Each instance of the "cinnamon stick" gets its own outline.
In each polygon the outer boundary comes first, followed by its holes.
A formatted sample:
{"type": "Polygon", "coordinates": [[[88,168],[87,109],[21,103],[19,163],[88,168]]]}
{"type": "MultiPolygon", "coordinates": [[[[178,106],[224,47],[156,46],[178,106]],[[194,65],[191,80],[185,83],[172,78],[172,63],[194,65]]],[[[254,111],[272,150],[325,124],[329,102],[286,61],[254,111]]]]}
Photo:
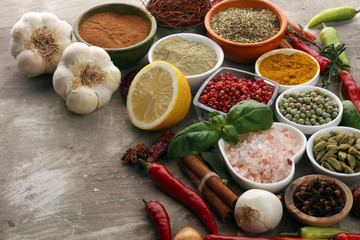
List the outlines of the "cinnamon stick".
{"type": "MultiPolygon", "coordinates": [[[[206,186],[204,186],[202,190],[202,195],[207,202],[216,213],[222,222],[229,222],[233,217],[233,209],[231,208],[225,203],[210,189],[206,186]]],[[[197,187],[199,187],[201,183],[201,179],[200,179],[186,166],[182,160],[180,160],[179,163],[180,168],[183,172],[183,173],[187,175],[193,184],[197,187]]]]}
{"type": "Polygon", "coordinates": [[[279,48],[293,48],[289,42],[285,39],[281,39],[283,40],[280,42],[279,48]]]}
{"type": "MultiPolygon", "coordinates": [[[[234,193],[217,177],[212,177],[206,181],[206,185],[229,206],[232,208],[234,207],[236,202],[238,198],[238,196],[234,193]]],[[[206,165],[201,157],[197,155],[190,155],[182,158],[183,163],[190,169],[194,172],[194,173],[199,179],[203,179],[207,174],[211,172],[211,171],[206,165]]]]}

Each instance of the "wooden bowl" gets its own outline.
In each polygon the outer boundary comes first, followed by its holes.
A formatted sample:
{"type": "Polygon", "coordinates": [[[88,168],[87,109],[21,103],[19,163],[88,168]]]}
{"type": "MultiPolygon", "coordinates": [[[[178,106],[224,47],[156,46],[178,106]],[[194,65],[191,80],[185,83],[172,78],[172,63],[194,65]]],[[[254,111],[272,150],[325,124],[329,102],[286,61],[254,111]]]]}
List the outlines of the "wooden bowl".
{"type": "Polygon", "coordinates": [[[307,225],[318,226],[331,226],[337,223],[347,216],[351,209],[353,204],[353,199],[351,190],[341,181],[335,178],[329,176],[318,174],[310,175],[301,177],[292,182],[287,188],[285,195],[285,204],[291,215],[297,220],[307,225]],[[321,180],[331,180],[335,181],[335,184],[340,188],[342,196],[344,197],[345,205],[343,209],[338,213],[334,215],[327,217],[314,217],[304,213],[297,208],[294,203],[294,198],[295,194],[302,184],[306,183],[310,184],[316,181],[317,179],[321,180]]]}

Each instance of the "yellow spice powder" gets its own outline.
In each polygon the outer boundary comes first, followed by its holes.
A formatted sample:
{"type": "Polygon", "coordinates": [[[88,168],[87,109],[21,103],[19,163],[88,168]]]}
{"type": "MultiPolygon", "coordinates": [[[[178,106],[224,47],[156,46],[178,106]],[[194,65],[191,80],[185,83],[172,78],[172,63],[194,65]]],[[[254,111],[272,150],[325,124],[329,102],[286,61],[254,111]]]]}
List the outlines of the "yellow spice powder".
{"type": "Polygon", "coordinates": [[[311,57],[305,54],[300,53],[296,53],[291,55],[279,54],[273,55],[266,58],[260,63],[259,68],[259,72],[262,76],[272,80],[282,85],[295,85],[302,84],[312,79],[316,74],[318,70],[318,66],[311,57]]]}

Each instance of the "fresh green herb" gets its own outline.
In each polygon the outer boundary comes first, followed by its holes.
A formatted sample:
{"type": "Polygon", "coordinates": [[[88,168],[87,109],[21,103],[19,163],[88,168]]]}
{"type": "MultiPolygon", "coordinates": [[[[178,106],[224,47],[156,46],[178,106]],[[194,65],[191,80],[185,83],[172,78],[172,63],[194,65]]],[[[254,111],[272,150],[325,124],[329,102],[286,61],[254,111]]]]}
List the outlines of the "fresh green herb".
{"type": "Polygon", "coordinates": [[[273,122],[273,113],[271,109],[266,105],[262,104],[255,100],[248,99],[240,102],[228,112],[225,119],[227,124],[233,124],[239,134],[250,132],[258,130],[267,130],[272,126],[273,122]]]}
{"type": "Polygon", "coordinates": [[[191,125],[179,131],[172,140],[168,148],[168,157],[169,159],[191,155],[197,155],[205,151],[214,144],[222,137],[223,137],[225,141],[234,146],[239,140],[238,134],[252,131],[269,129],[272,125],[273,121],[273,114],[271,110],[268,106],[255,100],[250,99],[239,102],[237,105],[233,106],[227,114],[225,118],[219,114],[209,114],[210,121],[205,121],[191,125]]]}
{"type": "Polygon", "coordinates": [[[330,63],[327,68],[327,70],[324,75],[322,82],[322,87],[328,89],[333,79],[336,79],[339,74],[340,70],[345,66],[349,66],[345,64],[344,65],[341,59],[339,57],[345,50],[346,49],[345,44],[341,44],[336,46],[336,48],[334,44],[331,44],[327,46],[323,48],[323,49],[320,53],[320,55],[329,58],[331,62],[330,63]]]}

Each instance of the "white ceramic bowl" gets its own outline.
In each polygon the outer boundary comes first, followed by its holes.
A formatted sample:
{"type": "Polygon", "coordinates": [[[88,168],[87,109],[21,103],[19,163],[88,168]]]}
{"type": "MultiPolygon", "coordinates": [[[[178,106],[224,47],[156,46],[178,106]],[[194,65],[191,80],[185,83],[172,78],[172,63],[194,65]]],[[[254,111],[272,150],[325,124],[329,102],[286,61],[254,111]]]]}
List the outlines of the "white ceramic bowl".
{"type": "Polygon", "coordinates": [[[233,178],[239,185],[245,189],[261,189],[270,191],[274,193],[278,192],[289,184],[292,180],[294,175],[295,169],[295,164],[299,162],[305,151],[307,140],[304,134],[296,128],[286,124],[282,123],[274,122],[272,126],[283,129],[286,128],[290,130],[291,132],[295,134],[301,147],[299,151],[291,158],[292,162],[293,162],[290,174],[284,179],[278,182],[272,183],[258,183],[247,179],[236,172],[226,156],[224,148],[226,144],[222,138],[218,142],[218,147],[230,173],[233,178]]]}
{"type": "Polygon", "coordinates": [[[336,126],[340,123],[342,116],[343,111],[343,107],[340,99],[333,93],[323,88],[314,86],[298,86],[293,88],[292,88],[285,91],[281,94],[280,94],[275,103],[275,115],[278,121],[281,122],[288,124],[297,128],[305,134],[308,135],[312,134],[322,129],[329,127],[336,126]],[[280,113],[279,106],[279,101],[283,98],[285,94],[290,93],[301,93],[307,90],[311,90],[312,89],[318,89],[322,92],[327,94],[328,95],[337,103],[339,110],[338,116],[330,122],[322,125],[312,126],[314,125],[304,125],[292,122],[286,118],[280,113]]]}
{"type": "MultiPolygon", "coordinates": [[[[316,63],[317,67],[317,71],[314,77],[310,80],[302,84],[294,85],[284,85],[280,84],[279,93],[281,93],[287,90],[297,86],[315,86],[317,83],[319,79],[320,73],[320,67],[317,61],[310,55],[302,51],[294,49],[276,49],[265,53],[258,58],[255,64],[255,71],[258,75],[262,76],[259,71],[259,66],[262,61],[268,57],[273,55],[280,54],[291,55],[295,53],[299,53],[307,55],[316,63]]],[[[275,79],[270,79],[272,80],[276,82],[278,81],[275,79]]]]}
{"type": "Polygon", "coordinates": [[[177,34],[173,34],[162,38],[155,42],[150,49],[148,53],[148,59],[150,63],[153,62],[152,55],[154,48],[161,42],[169,38],[173,37],[178,36],[184,39],[185,40],[193,42],[198,42],[204,44],[205,44],[214,50],[217,56],[217,60],[218,60],[215,66],[210,70],[206,72],[199,74],[195,75],[187,76],[186,77],[190,86],[192,94],[194,95],[199,88],[206,79],[215,71],[222,65],[224,58],[224,54],[222,49],[217,43],[210,39],[204,36],[199,34],[189,33],[179,33],[177,34]]]}
{"type": "Polygon", "coordinates": [[[309,159],[314,169],[319,173],[334,177],[345,182],[355,182],[360,180],[360,172],[351,174],[341,173],[331,171],[323,167],[315,161],[314,155],[312,151],[314,145],[314,141],[317,136],[322,133],[327,133],[332,131],[333,130],[339,130],[344,131],[348,134],[357,132],[360,133],[360,130],[354,128],[341,126],[336,126],[334,127],[329,127],[318,131],[312,135],[309,139],[306,147],[306,151],[309,159]]]}

